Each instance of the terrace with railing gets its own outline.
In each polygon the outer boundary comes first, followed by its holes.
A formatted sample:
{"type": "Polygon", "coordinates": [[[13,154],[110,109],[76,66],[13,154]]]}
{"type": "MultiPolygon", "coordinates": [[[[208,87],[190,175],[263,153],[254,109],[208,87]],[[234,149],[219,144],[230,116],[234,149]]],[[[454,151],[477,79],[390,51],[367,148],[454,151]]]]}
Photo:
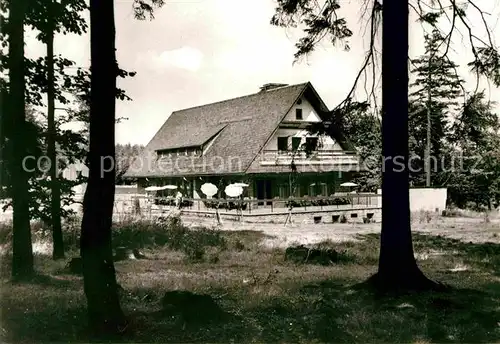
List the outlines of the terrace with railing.
{"type": "MultiPolygon", "coordinates": [[[[381,195],[367,193],[365,194],[348,194],[323,197],[281,198],[277,198],[264,200],[258,199],[202,199],[182,198],[181,210],[186,213],[197,214],[215,214],[217,209],[221,214],[235,215],[239,214],[248,215],[270,215],[288,213],[291,207],[291,213],[337,212],[376,209],[380,209],[381,205],[381,195]]],[[[115,213],[118,213],[130,215],[139,210],[142,216],[160,216],[165,214],[176,207],[176,200],[170,197],[148,197],[141,195],[123,198],[121,202],[115,202],[115,213]],[[139,204],[140,209],[133,209],[139,204]]]]}
{"type": "Polygon", "coordinates": [[[320,150],[314,151],[308,154],[304,151],[290,151],[268,150],[264,150],[260,156],[260,165],[287,165],[292,163],[292,160],[296,165],[305,164],[338,164],[347,165],[351,164],[355,165],[359,163],[359,158],[355,151],[331,150],[320,150]]]}

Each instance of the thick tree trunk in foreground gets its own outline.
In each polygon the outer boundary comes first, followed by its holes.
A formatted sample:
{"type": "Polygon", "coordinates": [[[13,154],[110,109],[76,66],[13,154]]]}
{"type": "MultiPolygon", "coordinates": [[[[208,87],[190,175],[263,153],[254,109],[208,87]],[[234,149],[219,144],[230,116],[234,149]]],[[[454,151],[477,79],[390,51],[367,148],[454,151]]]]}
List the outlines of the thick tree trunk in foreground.
{"type": "Polygon", "coordinates": [[[81,253],[83,265],[84,281],[84,289],[87,300],[88,308],[89,326],[98,333],[115,333],[124,331],[126,327],[126,321],[120,305],[112,253],[111,238],[112,214],[113,210],[115,186],[115,170],[114,166],[115,144],[114,128],[115,124],[115,96],[117,69],[115,57],[115,37],[113,0],[90,0],[91,33],[91,90],[90,123],[89,178],[84,200],[84,211],[81,236],[81,253]]]}
{"type": "Polygon", "coordinates": [[[9,21],[8,25],[9,35],[9,100],[9,113],[7,114],[10,126],[8,135],[12,149],[9,155],[11,170],[13,212],[13,246],[12,277],[16,279],[28,278],[34,274],[29,211],[28,176],[23,166],[23,162],[26,155],[25,135],[24,130],[26,123],[25,117],[24,42],[24,32],[23,21],[26,9],[26,0],[9,1],[9,21]]]}
{"type": "Polygon", "coordinates": [[[51,163],[50,169],[51,187],[51,221],[53,241],[53,259],[55,260],[64,258],[64,247],[61,223],[61,209],[60,190],[57,172],[56,137],[55,114],[54,97],[55,99],[54,84],[54,63],[53,59],[54,53],[54,24],[53,17],[52,2],[50,1],[48,5],[48,15],[47,20],[48,24],[47,41],[47,72],[48,88],[47,92],[48,114],[48,132],[47,151],[48,157],[51,163]]]}
{"type": "Polygon", "coordinates": [[[429,282],[418,268],[414,255],[412,243],[409,200],[408,141],[408,11],[408,1],[392,1],[383,4],[383,22],[382,93],[383,114],[382,121],[382,153],[384,160],[382,175],[382,222],[380,256],[378,273],[371,279],[381,289],[419,289],[427,286],[429,282]]]}

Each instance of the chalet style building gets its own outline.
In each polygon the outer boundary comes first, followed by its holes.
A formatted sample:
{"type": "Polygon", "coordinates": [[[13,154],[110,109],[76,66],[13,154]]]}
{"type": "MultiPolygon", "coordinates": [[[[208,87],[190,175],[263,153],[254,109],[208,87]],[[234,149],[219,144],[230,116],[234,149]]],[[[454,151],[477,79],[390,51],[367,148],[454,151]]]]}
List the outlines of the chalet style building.
{"type": "Polygon", "coordinates": [[[353,174],[361,170],[355,149],[345,137],[316,136],[308,133],[307,128],[312,122],[326,121],[329,110],[312,85],[308,82],[296,85],[266,84],[257,93],[214,103],[173,112],[146,147],[143,153],[130,167],[124,177],[136,179],[140,190],[148,186],[177,185],[186,197],[205,198],[199,189],[203,183],[210,182],[218,186],[223,198],[225,185],[236,182],[247,183],[244,196],[263,200],[267,199],[310,196],[329,196],[338,192],[340,184],[351,179],[353,174]],[[318,143],[317,148],[312,154],[306,154],[302,147],[307,143],[318,143]]]}

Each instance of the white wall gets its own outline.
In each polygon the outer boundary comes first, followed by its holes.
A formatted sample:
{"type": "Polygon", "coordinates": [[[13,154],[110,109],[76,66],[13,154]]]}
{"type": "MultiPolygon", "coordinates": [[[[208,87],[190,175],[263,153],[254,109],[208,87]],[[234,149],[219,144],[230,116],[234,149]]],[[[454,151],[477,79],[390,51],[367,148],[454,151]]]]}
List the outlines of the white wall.
{"type": "MultiPolygon", "coordinates": [[[[447,193],[447,188],[410,188],[410,212],[429,211],[433,212],[437,210],[441,212],[446,209],[447,193]]],[[[381,189],[377,189],[377,194],[382,194],[381,189]]]]}
{"type": "MultiPolygon", "coordinates": [[[[310,103],[303,97],[301,105],[295,104],[285,117],[284,122],[321,122],[320,118],[310,103]],[[299,108],[303,109],[303,120],[301,121],[296,120],[295,108],[299,108]]],[[[277,143],[278,137],[289,136],[289,147],[291,147],[292,142],[291,137],[301,137],[302,139],[301,144],[305,143],[305,137],[317,137],[317,135],[308,134],[307,130],[299,129],[281,129],[280,127],[270,140],[264,149],[265,150],[277,150],[277,143]]],[[[333,139],[329,136],[318,136],[322,146],[320,149],[325,150],[342,150],[341,146],[333,139]]]]}
{"type": "MultiPolygon", "coordinates": [[[[309,134],[306,130],[296,129],[283,129],[279,128],[276,132],[265,147],[264,150],[277,150],[277,145],[278,137],[288,136],[289,140],[288,144],[291,149],[292,140],[291,137],[301,137],[301,144],[305,142],[306,137],[317,137],[317,135],[313,135],[309,134]]],[[[323,136],[319,136],[319,139],[322,145],[321,150],[342,150],[341,146],[330,137],[321,135],[323,136]]]]}
{"type": "Polygon", "coordinates": [[[300,105],[296,104],[292,107],[285,117],[284,121],[303,122],[320,122],[321,120],[319,116],[316,112],[311,104],[303,97],[301,97],[302,102],[300,105]],[[301,121],[296,119],[296,111],[297,107],[302,109],[303,120],[301,121]]]}

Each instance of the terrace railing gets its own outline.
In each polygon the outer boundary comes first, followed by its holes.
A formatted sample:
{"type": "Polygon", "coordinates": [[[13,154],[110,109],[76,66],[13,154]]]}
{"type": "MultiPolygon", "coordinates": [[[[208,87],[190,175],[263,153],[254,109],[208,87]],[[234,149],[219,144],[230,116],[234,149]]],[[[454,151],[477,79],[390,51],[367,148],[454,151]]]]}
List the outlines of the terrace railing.
{"type": "MultiPolygon", "coordinates": [[[[367,193],[365,194],[354,194],[336,195],[328,197],[277,198],[271,199],[201,199],[183,198],[181,209],[188,211],[212,213],[217,209],[222,213],[239,214],[261,214],[284,213],[289,211],[289,207],[292,206],[292,212],[336,211],[356,209],[379,209],[381,206],[381,195],[367,193]]],[[[115,201],[115,209],[121,213],[133,213],[133,206],[139,200],[142,215],[161,214],[169,211],[174,208],[176,203],[173,198],[157,197],[135,196],[126,201],[127,205],[118,205],[115,201]]]]}
{"type": "Polygon", "coordinates": [[[356,154],[356,152],[339,150],[320,150],[312,152],[308,155],[305,151],[290,151],[266,150],[260,154],[260,161],[261,165],[277,165],[290,164],[293,158],[294,164],[312,164],[316,163],[323,164],[359,164],[359,158],[356,154]]]}

